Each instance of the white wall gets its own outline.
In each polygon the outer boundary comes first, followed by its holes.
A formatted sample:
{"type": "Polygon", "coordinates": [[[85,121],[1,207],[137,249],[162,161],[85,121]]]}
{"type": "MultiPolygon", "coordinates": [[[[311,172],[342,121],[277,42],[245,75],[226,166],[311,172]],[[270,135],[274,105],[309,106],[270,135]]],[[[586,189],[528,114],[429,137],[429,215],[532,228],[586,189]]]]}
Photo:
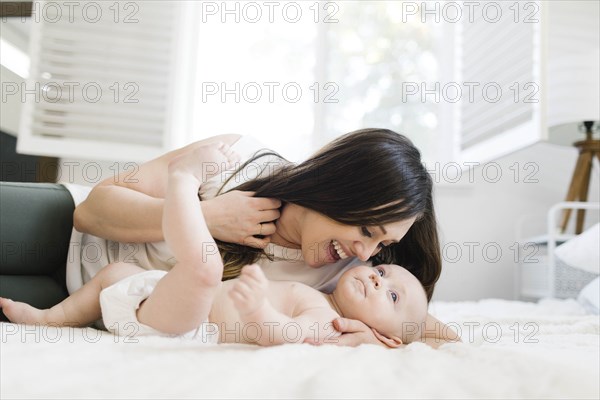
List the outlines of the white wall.
{"type": "MultiPolygon", "coordinates": [[[[0,129],[5,132],[10,134],[16,136],[18,131],[20,114],[22,106],[20,95],[6,95],[5,98],[0,100],[0,129]]],[[[11,86],[15,84],[20,86],[25,80],[0,64],[0,85],[7,84],[11,86]]]]}
{"type": "MultiPolygon", "coordinates": [[[[463,173],[460,183],[447,183],[455,178],[448,166],[446,175],[439,179],[442,183],[436,187],[435,200],[443,245],[446,251],[442,274],[433,299],[450,301],[473,300],[489,297],[512,299],[518,298],[515,288],[515,274],[518,268],[514,261],[517,223],[524,216],[531,216],[531,222],[541,229],[545,229],[546,211],[554,204],[565,199],[578,153],[573,146],[562,146],[546,143],[539,143],[495,161],[503,176],[494,184],[496,168],[492,166],[475,168],[472,172],[473,183],[469,184],[468,172],[463,173]],[[534,171],[531,166],[537,166],[538,170],[530,178],[537,179],[538,183],[528,183],[525,178],[527,174],[534,171]],[[520,173],[515,181],[515,163],[518,163],[520,173]],[[499,247],[502,253],[497,259],[495,249],[499,247]],[[481,251],[487,244],[488,254],[481,251]],[[526,163],[533,163],[528,169],[524,168],[526,163]],[[462,250],[462,256],[458,256],[458,249],[462,250]],[[473,257],[468,253],[473,247],[473,257]]],[[[593,171],[589,200],[599,200],[598,162],[596,162],[593,171]]],[[[586,215],[586,226],[598,218],[596,213],[586,215]]],[[[535,233],[535,227],[530,227],[530,233],[535,233]]],[[[536,234],[545,234],[544,230],[536,234]]]]}
{"type": "MultiPolygon", "coordinates": [[[[15,84],[20,87],[24,83],[24,79],[2,65],[0,65],[0,81],[4,98],[0,99],[0,129],[5,132],[15,136],[17,135],[22,102],[20,94],[6,95],[4,91],[7,84],[13,89],[15,84]]],[[[28,48],[30,23],[28,19],[23,19],[16,17],[11,18],[0,18],[0,37],[21,51],[26,52],[28,48]]],[[[5,55],[0,55],[0,60],[4,60],[5,55]]]]}

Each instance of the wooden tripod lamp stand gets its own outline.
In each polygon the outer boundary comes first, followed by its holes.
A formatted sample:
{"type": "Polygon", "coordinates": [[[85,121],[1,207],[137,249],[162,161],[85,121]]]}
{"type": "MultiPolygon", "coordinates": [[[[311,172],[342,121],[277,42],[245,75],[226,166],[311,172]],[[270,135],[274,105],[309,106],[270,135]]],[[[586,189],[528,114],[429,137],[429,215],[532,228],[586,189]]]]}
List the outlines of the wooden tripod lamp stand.
{"type": "MultiPolygon", "coordinates": [[[[583,124],[586,136],[585,140],[575,142],[574,145],[579,151],[579,155],[567,194],[566,201],[580,201],[585,202],[587,199],[594,157],[600,162],[600,140],[593,138],[593,133],[594,121],[585,121],[583,124]]],[[[582,233],[585,214],[585,209],[577,210],[576,225],[576,234],[582,233]]],[[[572,210],[570,209],[564,209],[561,226],[561,232],[565,232],[572,210]]]]}

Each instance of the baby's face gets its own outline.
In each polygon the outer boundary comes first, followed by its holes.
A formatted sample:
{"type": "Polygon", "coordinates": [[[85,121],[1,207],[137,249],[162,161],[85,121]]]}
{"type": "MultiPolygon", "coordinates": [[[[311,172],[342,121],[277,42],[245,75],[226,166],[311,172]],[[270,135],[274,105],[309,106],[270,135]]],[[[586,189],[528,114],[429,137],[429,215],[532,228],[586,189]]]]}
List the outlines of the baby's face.
{"type": "Polygon", "coordinates": [[[397,265],[379,265],[375,267],[359,266],[346,271],[341,277],[332,295],[344,317],[360,320],[383,335],[389,338],[395,337],[402,338],[404,333],[416,328],[407,326],[407,322],[420,325],[424,320],[427,314],[427,300],[425,292],[419,281],[406,269],[397,265]]]}

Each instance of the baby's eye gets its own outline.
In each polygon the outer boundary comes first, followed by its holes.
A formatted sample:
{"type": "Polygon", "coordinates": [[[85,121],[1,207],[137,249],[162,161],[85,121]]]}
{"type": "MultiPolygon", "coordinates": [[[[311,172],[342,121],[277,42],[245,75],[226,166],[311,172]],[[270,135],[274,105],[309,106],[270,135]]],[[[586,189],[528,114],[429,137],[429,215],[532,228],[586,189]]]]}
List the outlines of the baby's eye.
{"type": "Polygon", "coordinates": [[[379,268],[376,269],[378,273],[382,278],[384,276],[384,272],[383,269],[379,268]]]}
{"type": "Polygon", "coordinates": [[[369,231],[367,227],[361,227],[361,231],[363,235],[369,237],[369,238],[373,236],[372,235],[370,231],[369,231]]]}
{"type": "Polygon", "coordinates": [[[398,299],[398,295],[394,292],[390,292],[391,296],[392,299],[394,303],[396,303],[398,299]]]}

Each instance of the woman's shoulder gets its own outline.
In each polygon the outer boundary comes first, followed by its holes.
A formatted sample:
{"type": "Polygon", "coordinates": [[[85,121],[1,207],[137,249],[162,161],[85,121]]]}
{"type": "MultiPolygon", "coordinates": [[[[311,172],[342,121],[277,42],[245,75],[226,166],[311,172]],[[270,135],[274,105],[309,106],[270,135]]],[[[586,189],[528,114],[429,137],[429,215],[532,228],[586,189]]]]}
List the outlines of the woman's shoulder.
{"type": "Polygon", "coordinates": [[[270,148],[262,142],[254,137],[246,135],[239,138],[231,148],[235,152],[240,156],[240,161],[242,164],[247,162],[248,164],[244,166],[243,174],[245,175],[247,180],[265,176],[265,174],[270,174],[290,162],[278,155],[277,151],[270,148]]]}
{"type": "Polygon", "coordinates": [[[226,134],[222,134],[213,136],[203,139],[196,141],[195,144],[200,145],[205,145],[214,143],[218,142],[222,142],[230,146],[232,146],[240,140],[244,136],[240,134],[231,133],[226,134]]]}
{"type": "Polygon", "coordinates": [[[187,147],[191,149],[199,146],[203,146],[220,142],[227,144],[234,151],[239,155],[242,162],[244,162],[263,152],[268,153],[274,151],[268,147],[265,143],[250,135],[245,135],[233,133],[227,133],[213,136],[194,142],[187,146],[187,147]]]}
{"type": "Polygon", "coordinates": [[[253,142],[264,146],[264,144],[252,135],[246,135],[235,133],[226,133],[212,136],[202,139],[198,140],[193,143],[196,145],[202,145],[211,144],[217,142],[222,142],[230,146],[233,146],[243,142],[253,142]]]}
{"type": "Polygon", "coordinates": [[[192,150],[198,147],[209,145],[216,143],[222,142],[229,146],[233,146],[244,136],[239,134],[221,134],[217,135],[208,137],[194,141],[182,147],[179,151],[184,150],[192,150]]]}
{"type": "MultiPolygon", "coordinates": [[[[230,146],[231,150],[239,155],[239,163],[226,170],[210,179],[201,186],[199,193],[202,199],[208,199],[216,196],[219,191],[225,192],[236,187],[245,182],[264,176],[273,172],[285,164],[284,160],[272,154],[272,151],[260,141],[253,137],[248,135],[237,135],[237,140],[230,146]]],[[[232,140],[235,136],[229,138],[232,140]]]]}
{"type": "Polygon", "coordinates": [[[194,145],[199,146],[210,144],[218,142],[222,142],[230,146],[232,150],[236,151],[242,158],[244,160],[249,158],[257,152],[261,150],[270,150],[267,145],[251,135],[244,135],[233,133],[226,134],[217,135],[194,142],[194,145]]]}

